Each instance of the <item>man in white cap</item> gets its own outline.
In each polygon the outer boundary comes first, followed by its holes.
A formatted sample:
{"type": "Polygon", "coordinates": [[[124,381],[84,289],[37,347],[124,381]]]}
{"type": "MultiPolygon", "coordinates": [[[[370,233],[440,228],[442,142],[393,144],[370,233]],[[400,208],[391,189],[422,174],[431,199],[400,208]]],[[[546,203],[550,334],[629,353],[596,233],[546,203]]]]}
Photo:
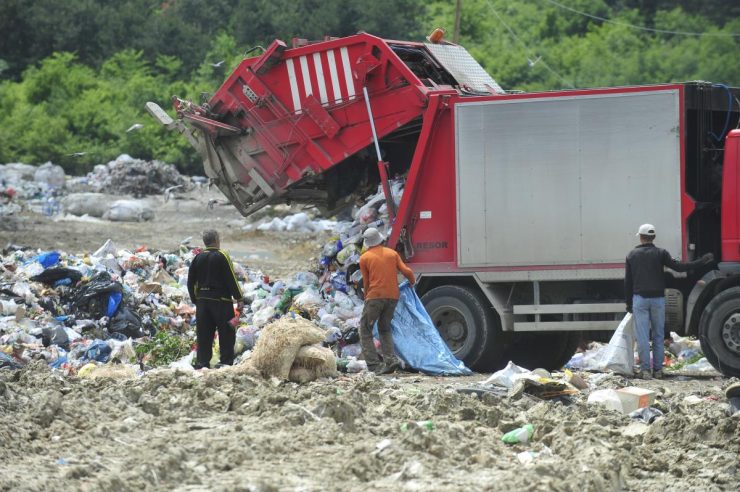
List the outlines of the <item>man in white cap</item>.
{"type": "Polygon", "coordinates": [[[359,333],[363,356],[369,369],[382,374],[389,374],[398,369],[400,365],[395,353],[391,331],[391,322],[400,294],[397,276],[399,270],[413,286],[415,282],[413,271],[404,263],[397,252],[381,245],[384,239],[376,228],[368,228],[363,234],[366,251],[360,258],[360,266],[365,294],[365,300],[359,333]],[[382,366],[374,344],[373,335],[373,325],[378,321],[378,332],[384,359],[382,366]]]}
{"type": "Polygon", "coordinates": [[[667,251],[653,244],[656,234],[654,225],[644,224],[639,227],[637,235],[640,239],[640,244],[627,255],[625,267],[625,300],[628,312],[633,313],[641,369],[636,374],[636,378],[651,379],[650,350],[650,341],[652,337],[652,377],[663,378],[662,370],[664,357],[665,287],[664,266],[681,273],[709,264],[715,259],[711,252],[692,262],[680,262],[673,259],[667,251]]]}

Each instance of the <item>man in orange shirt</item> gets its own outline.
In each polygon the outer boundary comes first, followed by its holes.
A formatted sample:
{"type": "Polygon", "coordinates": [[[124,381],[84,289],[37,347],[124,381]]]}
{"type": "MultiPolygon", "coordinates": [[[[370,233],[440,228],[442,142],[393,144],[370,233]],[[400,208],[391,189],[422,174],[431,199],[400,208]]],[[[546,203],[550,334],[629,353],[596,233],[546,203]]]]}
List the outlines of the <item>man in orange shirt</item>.
{"type": "Polygon", "coordinates": [[[400,367],[394,348],[391,330],[391,322],[400,294],[397,277],[398,270],[406,277],[412,286],[416,281],[412,270],[404,264],[397,252],[381,245],[384,239],[376,228],[368,228],[363,234],[366,251],[360,258],[360,264],[365,292],[365,302],[359,331],[362,353],[369,369],[380,374],[390,374],[400,367]],[[378,332],[384,359],[382,365],[376,350],[373,339],[373,325],[378,321],[378,332]]]}

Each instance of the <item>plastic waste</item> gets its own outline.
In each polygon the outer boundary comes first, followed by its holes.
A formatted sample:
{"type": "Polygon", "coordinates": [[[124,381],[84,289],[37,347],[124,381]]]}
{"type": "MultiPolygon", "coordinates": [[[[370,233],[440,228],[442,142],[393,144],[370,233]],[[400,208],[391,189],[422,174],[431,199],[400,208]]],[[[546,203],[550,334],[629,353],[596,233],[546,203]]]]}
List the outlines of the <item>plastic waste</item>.
{"type": "Polygon", "coordinates": [[[534,433],[534,426],[531,424],[527,424],[519,428],[508,432],[502,436],[502,441],[507,444],[525,444],[529,442],[532,437],[534,433]]]}
{"type": "Polygon", "coordinates": [[[338,252],[336,257],[337,261],[341,264],[346,264],[351,257],[359,252],[359,248],[354,244],[350,244],[345,246],[342,250],[338,252]]]}
{"type": "Polygon", "coordinates": [[[81,358],[83,362],[92,360],[104,363],[108,362],[112,351],[111,347],[107,343],[102,340],[96,339],[88,346],[81,358]]]}
{"type": "Polygon", "coordinates": [[[246,326],[238,329],[236,335],[237,343],[243,344],[243,350],[251,350],[254,346],[256,342],[259,337],[259,331],[256,327],[252,326],[246,326]]]}
{"type": "Polygon", "coordinates": [[[0,313],[4,316],[10,316],[15,315],[19,307],[20,306],[13,301],[15,300],[0,300],[0,313]]]}
{"type": "Polygon", "coordinates": [[[4,352],[0,352],[0,369],[6,369],[4,368],[14,369],[18,369],[22,367],[22,365],[12,357],[4,352]]]}
{"type": "Polygon", "coordinates": [[[294,279],[299,285],[306,286],[314,286],[318,285],[318,277],[314,273],[308,272],[299,272],[294,275],[294,279]]]}
{"type": "Polygon", "coordinates": [[[427,430],[431,431],[435,429],[434,424],[432,420],[423,420],[419,421],[408,423],[410,422],[405,422],[401,424],[400,429],[403,433],[407,431],[414,428],[418,428],[427,430]]]}
{"type": "Polygon", "coordinates": [[[74,193],[62,198],[61,203],[66,213],[77,216],[81,216],[86,215],[90,217],[101,218],[108,209],[110,205],[110,197],[101,193],[74,193]]]}
{"type": "Polygon", "coordinates": [[[587,399],[587,404],[592,404],[605,406],[605,407],[619,412],[623,412],[623,407],[622,402],[616,390],[610,389],[605,389],[592,392],[587,399]]]}
{"type": "Polygon", "coordinates": [[[351,358],[348,363],[346,369],[348,373],[357,373],[367,371],[367,364],[365,360],[360,360],[353,358],[351,358]]]}
{"type": "Polygon", "coordinates": [[[336,343],[337,341],[341,339],[342,333],[340,329],[336,327],[332,327],[327,329],[325,343],[330,344],[336,343]]]}
{"type": "Polygon", "coordinates": [[[687,372],[715,372],[716,370],[706,358],[707,357],[703,357],[693,364],[689,364],[683,367],[683,370],[687,372]]]}
{"type": "Polygon", "coordinates": [[[38,255],[36,259],[44,268],[48,268],[58,263],[61,256],[60,252],[54,251],[49,252],[45,252],[38,255]]]}
{"type": "MultiPolygon", "coordinates": [[[[408,282],[404,281],[400,287],[400,296],[391,325],[395,349],[399,357],[409,366],[426,374],[451,376],[473,374],[464,364],[454,356],[447,345],[443,340],[420,300],[408,282]]],[[[373,331],[377,339],[377,322],[373,331]]]]}
{"type": "Polygon", "coordinates": [[[51,162],[46,162],[37,168],[33,176],[34,181],[38,183],[44,183],[52,187],[60,188],[64,187],[66,178],[64,170],[61,166],[52,164],[51,162]]]}
{"type": "Polygon", "coordinates": [[[121,302],[122,298],[122,292],[111,292],[108,298],[108,302],[106,312],[106,316],[111,317],[116,313],[121,302]]]}
{"type": "Polygon", "coordinates": [[[331,276],[331,285],[337,292],[346,293],[348,292],[348,285],[346,279],[346,274],[340,271],[336,271],[331,276]]]}
{"type": "Polygon", "coordinates": [[[511,389],[520,375],[530,374],[530,371],[515,364],[513,362],[509,361],[506,367],[496,372],[483,382],[482,384],[493,384],[505,387],[511,389]]]}
{"type": "Polygon", "coordinates": [[[663,412],[656,408],[652,407],[644,407],[636,410],[630,413],[629,416],[633,419],[640,421],[646,424],[650,424],[654,422],[659,417],[663,416],[663,412]]]}
{"type": "Polygon", "coordinates": [[[70,285],[79,281],[82,277],[82,273],[76,269],[60,267],[53,267],[51,268],[47,268],[39,274],[31,277],[32,280],[56,287],[60,285],[70,285]]]}
{"type": "Polygon", "coordinates": [[[118,311],[115,316],[110,319],[110,331],[120,333],[128,337],[135,338],[139,338],[147,334],[142,330],[143,327],[141,318],[132,310],[127,306],[123,306],[118,311]]]}
{"type": "Polygon", "coordinates": [[[193,351],[188,354],[177,360],[169,364],[169,368],[176,370],[194,371],[193,362],[195,358],[196,353],[197,352],[193,351]]]}
{"type": "Polygon", "coordinates": [[[261,327],[268,323],[275,315],[275,308],[271,306],[267,306],[254,314],[252,321],[255,326],[261,327]]]}
{"type": "Polygon", "coordinates": [[[108,220],[116,222],[139,222],[152,220],[154,217],[154,213],[152,209],[144,205],[141,201],[133,200],[119,200],[112,203],[107,211],[104,213],[102,218],[108,220]]]}
{"type": "Polygon", "coordinates": [[[94,257],[104,257],[108,255],[115,255],[118,250],[111,239],[107,239],[105,243],[97,250],[91,255],[94,257]]]}
{"type": "Polygon", "coordinates": [[[341,308],[349,310],[353,310],[354,304],[352,300],[346,293],[342,292],[334,292],[333,303],[337,306],[341,308]]]}
{"type": "Polygon", "coordinates": [[[601,354],[598,365],[605,370],[610,370],[620,374],[631,376],[634,372],[634,345],[635,339],[633,318],[631,313],[627,313],[624,317],[611,339],[609,343],[601,354]]]}
{"type": "Polygon", "coordinates": [[[63,326],[59,325],[52,327],[46,327],[42,329],[42,344],[46,347],[54,345],[68,349],[69,347],[69,338],[63,326]]]}

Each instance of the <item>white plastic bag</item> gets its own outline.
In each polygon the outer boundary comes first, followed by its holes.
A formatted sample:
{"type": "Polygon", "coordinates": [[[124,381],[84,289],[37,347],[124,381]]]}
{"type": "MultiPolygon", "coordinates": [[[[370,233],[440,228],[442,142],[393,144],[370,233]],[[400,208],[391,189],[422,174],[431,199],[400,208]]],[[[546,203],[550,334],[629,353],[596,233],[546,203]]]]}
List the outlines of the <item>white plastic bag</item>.
{"type": "Polygon", "coordinates": [[[34,173],[34,181],[38,183],[45,183],[53,187],[62,188],[65,184],[65,174],[63,169],[60,165],[55,165],[50,162],[46,162],[46,163],[38,167],[34,173]]]}
{"type": "Polygon", "coordinates": [[[118,200],[113,203],[103,216],[104,219],[116,222],[118,221],[125,222],[135,222],[148,221],[154,219],[154,213],[152,209],[145,205],[141,201],[133,200],[118,200]]]}
{"type": "Polygon", "coordinates": [[[481,384],[494,384],[511,389],[516,381],[518,379],[523,375],[531,374],[530,371],[517,365],[510,361],[505,368],[498,371],[493,374],[481,384]]]}
{"type": "Polygon", "coordinates": [[[625,375],[632,375],[634,372],[634,348],[635,338],[633,317],[631,313],[627,313],[622,320],[610,341],[601,354],[598,366],[603,370],[610,370],[617,373],[625,375]]]}
{"type": "Polygon", "coordinates": [[[297,307],[301,309],[313,309],[323,305],[323,301],[320,294],[317,290],[309,289],[302,292],[295,297],[292,303],[297,307]]]}
{"type": "Polygon", "coordinates": [[[102,193],[75,193],[64,197],[61,201],[65,211],[70,214],[77,216],[87,215],[91,217],[95,217],[99,218],[103,216],[110,206],[110,198],[102,193]]]}

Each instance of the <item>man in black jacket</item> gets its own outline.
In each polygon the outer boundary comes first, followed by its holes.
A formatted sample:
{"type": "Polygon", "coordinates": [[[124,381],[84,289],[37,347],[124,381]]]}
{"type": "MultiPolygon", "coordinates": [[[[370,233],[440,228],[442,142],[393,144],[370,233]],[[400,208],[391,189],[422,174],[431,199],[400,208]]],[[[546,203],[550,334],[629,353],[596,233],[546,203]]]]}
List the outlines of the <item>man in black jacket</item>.
{"type": "Polygon", "coordinates": [[[208,230],[203,233],[203,241],[206,248],[194,258],[190,266],[188,276],[188,290],[191,300],[196,306],[197,357],[196,368],[209,368],[212,355],[214,335],[217,329],[219,335],[220,365],[232,365],[234,358],[235,330],[228,322],[234,317],[233,300],[237,301],[237,308],[240,312],[243,307],[243,296],[229,255],[220,249],[220,239],[216,230],[208,230]]]}
{"type": "Polygon", "coordinates": [[[664,358],[665,288],[664,266],[682,273],[711,263],[714,258],[710,252],[698,260],[685,263],[674,260],[666,250],[656,247],[653,243],[656,234],[654,226],[650,224],[642,224],[637,234],[641,243],[627,255],[625,267],[625,300],[628,312],[633,313],[640,365],[640,370],[636,373],[637,378],[650,379],[651,375],[650,358],[650,337],[652,341],[653,362],[652,366],[653,374],[656,378],[663,378],[662,368],[664,358]]]}

